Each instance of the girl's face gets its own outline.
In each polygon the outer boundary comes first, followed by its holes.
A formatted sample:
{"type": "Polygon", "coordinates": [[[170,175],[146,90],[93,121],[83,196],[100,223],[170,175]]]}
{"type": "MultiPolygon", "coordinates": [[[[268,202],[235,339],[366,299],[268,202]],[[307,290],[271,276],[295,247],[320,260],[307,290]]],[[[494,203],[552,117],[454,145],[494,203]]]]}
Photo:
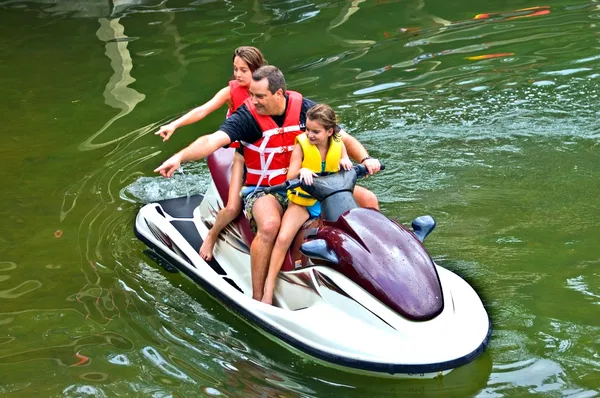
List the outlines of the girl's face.
{"type": "Polygon", "coordinates": [[[310,142],[311,143],[318,146],[323,145],[327,143],[329,138],[333,133],[333,128],[327,129],[321,124],[318,121],[309,119],[307,117],[306,124],[306,134],[310,142]]]}
{"type": "Polygon", "coordinates": [[[247,63],[243,59],[238,56],[237,55],[234,59],[233,65],[234,77],[242,87],[249,87],[250,83],[252,79],[252,72],[247,63]]]}

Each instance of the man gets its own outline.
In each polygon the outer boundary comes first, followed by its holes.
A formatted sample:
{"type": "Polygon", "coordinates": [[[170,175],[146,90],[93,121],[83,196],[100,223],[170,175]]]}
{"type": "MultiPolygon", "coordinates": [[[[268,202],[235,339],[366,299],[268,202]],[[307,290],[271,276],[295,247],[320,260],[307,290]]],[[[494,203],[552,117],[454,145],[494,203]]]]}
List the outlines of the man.
{"type": "MultiPolygon", "coordinates": [[[[253,298],[260,301],[262,297],[270,257],[279,229],[282,216],[287,204],[287,198],[285,193],[264,194],[259,188],[284,182],[285,176],[294,142],[295,136],[301,133],[305,125],[307,112],[315,103],[292,91],[287,92],[285,79],[280,70],[268,64],[256,70],[253,74],[250,90],[251,97],[225,121],[217,132],[199,138],[187,147],[171,157],[155,170],[165,177],[170,177],[184,162],[202,159],[234,141],[239,141],[243,143],[247,170],[246,186],[255,188],[254,192],[246,197],[245,210],[251,224],[256,230],[256,235],[250,247],[253,298]]],[[[341,130],[341,137],[351,158],[366,166],[370,175],[380,170],[380,162],[370,157],[364,147],[354,138],[341,130]]],[[[356,186],[354,193],[357,203],[363,207],[379,208],[376,196],[367,189],[356,186]]]]}

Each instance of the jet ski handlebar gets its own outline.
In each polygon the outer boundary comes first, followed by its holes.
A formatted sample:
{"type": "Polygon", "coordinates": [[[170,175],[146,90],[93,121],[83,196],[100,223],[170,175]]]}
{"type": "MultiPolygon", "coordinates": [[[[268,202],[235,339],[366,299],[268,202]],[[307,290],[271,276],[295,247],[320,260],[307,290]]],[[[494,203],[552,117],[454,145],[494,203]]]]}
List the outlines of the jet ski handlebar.
{"type": "MultiPolygon", "coordinates": [[[[304,182],[299,178],[293,178],[295,179],[288,180],[283,183],[276,185],[267,187],[262,191],[267,194],[277,191],[282,191],[296,188],[301,186],[304,182]]],[[[357,178],[365,177],[368,173],[367,168],[361,164],[356,164],[351,169],[347,171],[343,170],[340,172],[352,172],[356,173],[357,178]]],[[[382,171],[386,168],[382,163],[380,170],[382,171]]]]}

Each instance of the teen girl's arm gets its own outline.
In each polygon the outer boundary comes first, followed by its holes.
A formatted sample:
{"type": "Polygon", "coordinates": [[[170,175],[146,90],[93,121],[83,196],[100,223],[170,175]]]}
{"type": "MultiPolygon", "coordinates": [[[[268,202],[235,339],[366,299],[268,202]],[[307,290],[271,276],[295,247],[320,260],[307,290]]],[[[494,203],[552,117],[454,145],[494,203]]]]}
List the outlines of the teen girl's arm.
{"type": "Polygon", "coordinates": [[[340,167],[344,169],[345,170],[350,170],[352,167],[352,163],[348,156],[347,152],[346,147],[343,142],[341,142],[342,150],[341,158],[339,163],[340,167]]]}
{"type": "Polygon", "coordinates": [[[231,101],[230,88],[227,86],[219,91],[213,98],[204,104],[191,110],[184,115],[168,124],[161,127],[155,134],[163,137],[163,141],[167,141],[177,128],[197,122],[201,120],[214,111],[226,103],[231,101]]]}
{"type": "Polygon", "coordinates": [[[239,201],[241,207],[241,201],[240,192],[242,188],[244,180],[244,170],[245,162],[244,158],[240,153],[236,151],[234,157],[232,169],[231,173],[230,186],[228,198],[228,206],[233,201],[239,201]]]}
{"type": "Polygon", "coordinates": [[[380,162],[376,159],[370,157],[368,153],[364,147],[360,142],[343,130],[341,130],[340,134],[342,141],[346,147],[350,158],[354,159],[358,163],[362,163],[367,169],[370,175],[374,174],[380,170],[381,166],[380,162]]]}

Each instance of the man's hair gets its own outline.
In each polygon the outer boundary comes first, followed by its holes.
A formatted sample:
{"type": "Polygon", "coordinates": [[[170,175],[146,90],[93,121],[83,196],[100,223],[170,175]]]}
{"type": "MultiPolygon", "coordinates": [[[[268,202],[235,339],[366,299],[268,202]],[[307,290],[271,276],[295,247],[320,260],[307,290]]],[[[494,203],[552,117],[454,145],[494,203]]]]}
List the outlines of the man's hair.
{"type": "Polygon", "coordinates": [[[267,78],[268,82],[268,88],[273,95],[278,89],[282,89],[283,94],[287,93],[286,92],[286,84],[285,79],[283,74],[277,67],[270,65],[266,65],[261,67],[254,71],[252,76],[253,80],[257,82],[267,78]]]}

